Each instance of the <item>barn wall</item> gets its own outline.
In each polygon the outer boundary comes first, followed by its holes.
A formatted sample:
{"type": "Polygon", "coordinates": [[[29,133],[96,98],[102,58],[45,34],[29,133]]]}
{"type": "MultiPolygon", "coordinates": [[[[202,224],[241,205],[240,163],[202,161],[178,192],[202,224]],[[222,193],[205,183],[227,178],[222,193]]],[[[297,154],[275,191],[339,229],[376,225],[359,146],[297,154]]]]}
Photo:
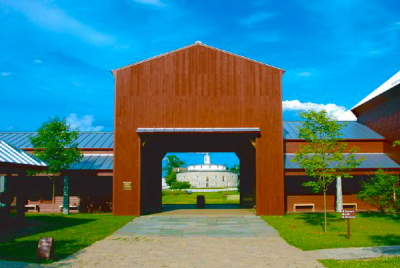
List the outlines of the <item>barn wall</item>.
{"type": "Polygon", "coordinates": [[[283,148],[283,137],[281,79],[284,71],[202,45],[194,45],[114,72],[116,82],[115,89],[114,195],[114,215],[140,215],[140,139],[135,130],[140,127],[152,128],[161,127],[176,128],[235,127],[260,127],[262,136],[257,139],[256,167],[257,185],[257,214],[284,214],[283,148]],[[132,182],[133,190],[123,190],[122,185],[124,181],[132,182]]]}
{"type": "MultiPolygon", "coordinates": [[[[371,107],[359,115],[358,116],[358,121],[366,125],[387,139],[387,141],[384,146],[384,150],[387,155],[400,164],[400,146],[393,148],[392,145],[393,141],[400,139],[400,95],[396,96],[398,97],[391,98],[379,105],[371,107]]],[[[397,91],[400,91],[398,88],[397,91]]]]}
{"type": "MultiPolygon", "coordinates": [[[[293,212],[293,204],[309,204],[311,203],[315,205],[315,211],[320,212],[324,210],[323,195],[322,193],[316,194],[312,192],[311,188],[302,186],[303,183],[310,179],[306,176],[285,176],[285,207],[287,212],[293,212]]],[[[352,178],[343,178],[342,183],[343,203],[357,203],[357,210],[375,210],[375,208],[370,205],[363,202],[357,198],[357,194],[361,189],[360,184],[362,180],[367,180],[369,176],[355,176],[352,178]]],[[[336,203],[336,183],[335,181],[328,187],[327,198],[327,211],[335,211],[336,203]]],[[[299,209],[295,211],[311,211],[308,207],[307,209],[299,209]]]]}

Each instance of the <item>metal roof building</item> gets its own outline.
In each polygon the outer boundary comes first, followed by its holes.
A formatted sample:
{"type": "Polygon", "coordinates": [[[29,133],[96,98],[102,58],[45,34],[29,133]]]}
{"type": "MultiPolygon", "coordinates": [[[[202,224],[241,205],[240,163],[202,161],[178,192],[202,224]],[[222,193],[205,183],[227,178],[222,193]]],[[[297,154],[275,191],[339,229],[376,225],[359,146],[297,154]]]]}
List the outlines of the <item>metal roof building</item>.
{"type": "MultiPolygon", "coordinates": [[[[388,169],[400,169],[400,166],[384,153],[375,153],[369,154],[363,153],[360,153],[356,154],[356,159],[361,159],[359,158],[365,157],[364,161],[363,161],[357,169],[377,169],[381,168],[388,169]]],[[[293,162],[292,161],[294,157],[294,154],[285,154],[284,159],[284,163],[285,169],[289,170],[294,169],[300,169],[299,165],[297,163],[293,162]]]]}
{"type": "MultiPolygon", "coordinates": [[[[101,148],[101,149],[105,148],[113,149],[113,132],[80,132],[79,136],[77,141],[79,145],[79,148],[101,148]]],[[[20,148],[24,148],[28,149],[33,147],[30,141],[30,137],[34,137],[38,134],[34,132],[18,132],[16,133],[0,133],[0,139],[12,145],[20,148]]]]}
{"type": "MultiPolygon", "coordinates": [[[[114,145],[114,132],[80,132],[78,139],[78,147],[84,149],[112,149],[114,145]]],[[[346,140],[383,140],[384,138],[366,126],[357,122],[342,122],[347,125],[342,129],[342,138],[346,140]]],[[[138,128],[137,133],[153,133],[157,132],[161,133],[176,132],[227,132],[225,131],[234,132],[260,132],[259,128],[255,127],[253,128],[207,128],[209,129],[185,128],[180,129],[178,128],[173,129],[165,128],[162,129],[158,128],[138,128]]],[[[12,145],[20,148],[29,149],[33,147],[29,138],[32,136],[36,136],[36,132],[25,132],[15,133],[0,133],[0,139],[12,145]]],[[[283,125],[284,131],[284,140],[295,140],[299,139],[297,127],[301,126],[301,121],[284,121],[283,125]]]]}
{"type": "MultiPolygon", "coordinates": [[[[84,156],[80,163],[74,164],[70,167],[70,171],[98,170],[99,171],[113,171],[113,160],[114,132],[80,132],[77,142],[79,148],[83,150],[84,156]],[[103,151],[97,155],[96,151],[103,151]],[[90,153],[85,153],[85,151],[90,151],[90,153]]],[[[237,133],[259,133],[260,129],[256,127],[251,128],[137,128],[137,134],[158,133],[183,133],[187,132],[194,133],[198,132],[204,133],[208,132],[217,133],[223,133],[228,132],[237,133]]],[[[368,140],[383,141],[385,138],[378,134],[363,124],[356,122],[342,122],[346,125],[341,131],[343,139],[347,141],[357,140],[358,141],[368,140]]],[[[360,169],[395,168],[400,168],[390,157],[383,153],[364,154],[360,153],[358,157],[365,156],[366,160],[361,164],[360,169]]],[[[4,144],[10,144],[7,146],[12,148],[19,147],[28,150],[33,150],[32,145],[30,141],[30,137],[38,135],[33,132],[23,132],[21,133],[0,133],[0,138],[4,144]]],[[[302,140],[299,136],[298,127],[302,125],[301,121],[283,121],[283,127],[284,139],[288,141],[302,140]]],[[[289,153],[285,153],[284,168],[290,170],[299,168],[292,160],[293,154],[289,153]]],[[[15,149],[20,151],[24,154],[37,162],[42,161],[29,154],[19,149],[15,149]]]]}
{"type": "Polygon", "coordinates": [[[4,168],[4,166],[9,167],[19,168],[34,169],[47,169],[47,163],[32,155],[22,150],[7,143],[0,139],[0,169],[4,168]]]}
{"type": "MultiPolygon", "coordinates": [[[[373,139],[382,140],[385,138],[378,134],[368,127],[360,123],[353,121],[349,122],[341,122],[346,125],[341,129],[342,138],[346,140],[371,140],[373,139]]],[[[297,127],[301,127],[302,123],[301,121],[283,121],[284,131],[284,140],[295,139],[293,140],[299,139],[299,133],[297,127]]]]}

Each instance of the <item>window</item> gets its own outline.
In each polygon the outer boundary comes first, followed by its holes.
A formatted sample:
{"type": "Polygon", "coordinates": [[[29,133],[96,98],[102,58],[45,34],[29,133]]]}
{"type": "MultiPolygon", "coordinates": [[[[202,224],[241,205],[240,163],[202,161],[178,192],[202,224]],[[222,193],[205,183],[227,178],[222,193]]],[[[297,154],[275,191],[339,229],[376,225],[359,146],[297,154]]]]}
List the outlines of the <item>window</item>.
{"type": "Polygon", "coordinates": [[[222,180],[224,183],[224,176],[222,176],[222,180]]]}

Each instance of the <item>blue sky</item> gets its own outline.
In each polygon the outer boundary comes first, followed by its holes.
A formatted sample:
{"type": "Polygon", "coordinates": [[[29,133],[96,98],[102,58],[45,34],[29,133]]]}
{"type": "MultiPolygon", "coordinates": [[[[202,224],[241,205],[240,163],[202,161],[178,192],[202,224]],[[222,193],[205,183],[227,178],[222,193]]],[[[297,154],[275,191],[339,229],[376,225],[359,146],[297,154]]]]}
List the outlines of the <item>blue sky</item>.
{"type": "Polygon", "coordinates": [[[285,69],[283,80],[284,120],[295,120],[298,109],[306,107],[328,108],[340,119],[352,119],[347,110],[400,70],[400,1],[356,1],[346,0],[316,1],[271,1],[216,1],[123,0],[79,1],[0,0],[0,90],[2,113],[0,120],[0,131],[35,131],[46,118],[57,115],[68,118],[70,123],[84,130],[113,130],[113,110],[114,80],[110,70],[125,65],[199,41],[210,45],[285,69]]]}

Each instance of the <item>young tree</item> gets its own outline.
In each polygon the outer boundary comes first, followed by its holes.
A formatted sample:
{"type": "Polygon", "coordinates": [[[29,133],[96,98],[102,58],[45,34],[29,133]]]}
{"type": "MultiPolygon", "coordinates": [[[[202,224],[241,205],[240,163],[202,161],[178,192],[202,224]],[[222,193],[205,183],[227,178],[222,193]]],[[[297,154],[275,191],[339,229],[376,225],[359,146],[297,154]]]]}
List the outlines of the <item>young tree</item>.
{"type": "Polygon", "coordinates": [[[79,134],[77,129],[72,129],[70,125],[67,124],[65,119],[60,119],[57,115],[54,119],[50,119],[39,128],[36,136],[30,136],[31,142],[34,148],[34,155],[48,163],[49,169],[43,172],[52,180],[53,187],[52,200],[52,211],[54,215],[55,184],[55,177],[65,171],[71,164],[80,162],[83,156],[78,149],[77,139],[79,134]]]}
{"type": "Polygon", "coordinates": [[[167,185],[171,187],[173,183],[177,182],[176,175],[178,174],[174,171],[171,171],[167,176],[166,174],[166,179],[165,181],[167,185]]]}
{"type": "Polygon", "coordinates": [[[171,187],[172,182],[176,182],[176,172],[173,171],[174,167],[175,168],[181,167],[187,164],[175,155],[168,155],[166,158],[167,163],[163,169],[166,173],[166,181],[167,185],[171,187]]]}
{"type": "Polygon", "coordinates": [[[355,153],[357,152],[357,148],[353,148],[346,153],[347,144],[342,141],[340,130],[346,125],[338,122],[324,110],[319,112],[311,110],[309,111],[302,111],[298,114],[303,119],[302,126],[298,127],[299,133],[299,137],[305,139],[307,145],[301,146],[300,150],[296,152],[293,161],[299,165],[312,180],[305,182],[303,186],[312,188],[313,192],[318,193],[323,192],[324,200],[324,231],[327,232],[326,193],[330,184],[334,181],[337,176],[345,178],[351,177],[348,172],[359,165],[364,159],[356,159],[355,153]]]}
{"type": "Polygon", "coordinates": [[[399,203],[396,197],[400,190],[399,181],[399,175],[389,174],[382,169],[379,169],[374,176],[373,176],[368,180],[361,182],[361,191],[358,193],[357,198],[371,205],[376,208],[383,214],[386,210],[390,208],[398,215],[399,209],[399,203]]]}
{"type": "Polygon", "coordinates": [[[229,169],[229,171],[239,174],[240,172],[240,166],[241,165],[237,164],[233,166],[229,169]]]}

